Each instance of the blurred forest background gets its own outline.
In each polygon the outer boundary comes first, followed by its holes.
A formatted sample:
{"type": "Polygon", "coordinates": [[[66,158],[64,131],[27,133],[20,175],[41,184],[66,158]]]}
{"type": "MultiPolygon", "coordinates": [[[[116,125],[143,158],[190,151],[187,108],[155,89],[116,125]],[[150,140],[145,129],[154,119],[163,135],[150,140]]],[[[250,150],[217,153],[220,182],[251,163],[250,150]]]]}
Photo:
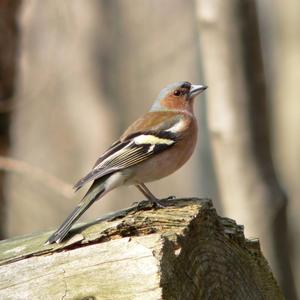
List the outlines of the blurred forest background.
{"type": "MultiPolygon", "coordinates": [[[[175,0],[65,0],[0,0],[0,235],[2,239],[56,228],[73,208],[85,191],[73,195],[72,184],[89,170],[97,158],[122,132],[133,121],[148,110],[161,88],[169,83],[180,80],[206,84],[210,87],[196,104],[200,130],[197,150],[190,162],[174,175],[149,185],[157,196],[199,197],[212,198],[219,214],[232,218],[244,226],[247,238],[259,238],[263,251],[288,299],[298,299],[300,277],[300,117],[300,2],[296,0],[281,1],[277,0],[197,0],[193,1],[175,0]]],[[[83,216],[82,220],[92,220],[106,212],[125,207],[142,198],[135,188],[120,188],[106,196],[83,216]]]]}

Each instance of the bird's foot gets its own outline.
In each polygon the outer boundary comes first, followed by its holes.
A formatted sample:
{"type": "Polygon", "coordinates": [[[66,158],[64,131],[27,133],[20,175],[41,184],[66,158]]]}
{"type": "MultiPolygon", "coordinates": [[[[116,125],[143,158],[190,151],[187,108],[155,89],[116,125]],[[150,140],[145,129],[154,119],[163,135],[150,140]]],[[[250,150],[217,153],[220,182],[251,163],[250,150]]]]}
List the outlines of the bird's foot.
{"type": "Polygon", "coordinates": [[[150,199],[152,200],[147,199],[139,202],[135,202],[131,205],[136,206],[136,211],[141,210],[155,208],[165,208],[165,206],[159,201],[161,200],[155,199],[156,200],[150,199]]]}
{"type": "Polygon", "coordinates": [[[155,198],[156,199],[151,199],[150,202],[152,203],[153,207],[161,208],[165,208],[166,206],[162,204],[160,200],[155,198]]]}

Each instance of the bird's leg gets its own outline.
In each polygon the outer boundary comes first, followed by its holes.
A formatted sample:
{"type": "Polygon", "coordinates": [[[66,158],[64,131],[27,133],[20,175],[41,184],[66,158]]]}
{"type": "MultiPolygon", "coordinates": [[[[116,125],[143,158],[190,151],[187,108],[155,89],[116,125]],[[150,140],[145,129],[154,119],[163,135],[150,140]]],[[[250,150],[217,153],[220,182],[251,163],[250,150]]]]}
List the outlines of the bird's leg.
{"type": "Polygon", "coordinates": [[[142,184],[137,184],[136,186],[150,202],[154,203],[155,205],[162,208],[164,207],[166,206],[164,206],[160,203],[159,199],[157,199],[145,185],[146,184],[140,183],[142,184]]]}

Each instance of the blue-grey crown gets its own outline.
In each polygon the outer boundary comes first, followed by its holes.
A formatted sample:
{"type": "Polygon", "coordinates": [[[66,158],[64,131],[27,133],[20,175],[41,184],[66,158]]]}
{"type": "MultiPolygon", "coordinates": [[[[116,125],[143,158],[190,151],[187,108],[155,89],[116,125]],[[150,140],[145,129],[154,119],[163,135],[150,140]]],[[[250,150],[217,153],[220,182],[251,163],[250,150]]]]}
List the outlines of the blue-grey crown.
{"type": "Polygon", "coordinates": [[[151,111],[161,110],[162,108],[160,102],[163,99],[167,96],[170,92],[175,90],[186,85],[190,87],[192,85],[188,82],[184,81],[180,81],[178,82],[172,83],[168,85],[160,91],[160,92],[150,110],[151,111]]]}
{"type": "Polygon", "coordinates": [[[192,85],[188,82],[184,81],[180,81],[178,82],[172,83],[168,85],[160,91],[160,92],[156,100],[160,100],[159,101],[166,97],[170,92],[177,89],[185,86],[186,85],[190,87],[192,85]]]}

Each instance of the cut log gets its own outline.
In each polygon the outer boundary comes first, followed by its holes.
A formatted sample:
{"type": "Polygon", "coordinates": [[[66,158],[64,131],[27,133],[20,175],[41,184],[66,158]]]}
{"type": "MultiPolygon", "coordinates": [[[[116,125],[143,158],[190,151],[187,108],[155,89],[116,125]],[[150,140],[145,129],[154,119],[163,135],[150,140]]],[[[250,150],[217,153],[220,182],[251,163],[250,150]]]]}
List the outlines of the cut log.
{"type": "Polygon", "coordinates": [[[281,292],[261,251],[258,240],[245,240],[242,226],[238,225],[232,220],[218,216],[209,199],[179,199],[163,201],[167,208],[159,209],[151,207],[149,203],[143,202],[138,208],[134,206],[107,216],[89,224],[80,224],[72,230],[64,243],[51,245],[43,245],[50,233],[44,233],[2,241],[0,245],[0,299],[163,299],[283,299],[281,292]]]}

